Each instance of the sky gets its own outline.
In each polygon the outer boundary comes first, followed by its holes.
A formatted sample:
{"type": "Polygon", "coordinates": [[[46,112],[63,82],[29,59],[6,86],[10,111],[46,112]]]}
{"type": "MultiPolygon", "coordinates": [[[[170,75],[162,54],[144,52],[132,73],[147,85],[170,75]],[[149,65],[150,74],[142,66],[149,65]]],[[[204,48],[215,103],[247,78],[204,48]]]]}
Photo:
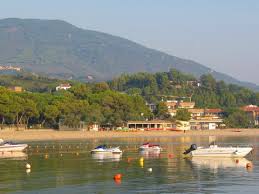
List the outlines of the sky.
{"type": "Polygon", "coordinates": [[[165,52],[169,54],[198,62],[217,71],[225,73],[241,80],[255,83],[259,85],[259,0],[46,0],[42,1],[30,0],[1,0],[0,5],[0,19],[7,18],[27,18],[50,19],[61,19],[85,29],[100,31],[126,38],[144,45],[145,46],[165,52]]]}

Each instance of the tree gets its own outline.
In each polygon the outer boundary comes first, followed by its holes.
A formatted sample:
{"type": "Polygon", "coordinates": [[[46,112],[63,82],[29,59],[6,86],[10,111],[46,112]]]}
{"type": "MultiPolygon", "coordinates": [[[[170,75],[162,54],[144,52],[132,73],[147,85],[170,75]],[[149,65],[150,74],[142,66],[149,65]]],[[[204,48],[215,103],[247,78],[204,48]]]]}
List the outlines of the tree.
{"type": "Polygon", "coordinates": [[[191,117],[190,111],[189,113],[187,109],[178,109],[176,113],[175,119],[178,120],[184,121],[188,121],[192,118],[191,117]]]}
{"type": "Polygon", "coordinates": [[[155,116],[160,119],[170,119],[171,115],[169,114],[168,109],[165,103],[164,102],[160,102],[159,104],[158,102],[157,109],[155,112],[155,116]]]}
{"type": "Polygon", "coordinates": [[[236,109],[230,109],[232,110],[228,110],[227,114],[226,112],[227,117],[224,120],[225,124],[229,127],[234,128],[247,128],[252,126],[253,125],[252,122],[248,116],[244,111],[236,109]]]}

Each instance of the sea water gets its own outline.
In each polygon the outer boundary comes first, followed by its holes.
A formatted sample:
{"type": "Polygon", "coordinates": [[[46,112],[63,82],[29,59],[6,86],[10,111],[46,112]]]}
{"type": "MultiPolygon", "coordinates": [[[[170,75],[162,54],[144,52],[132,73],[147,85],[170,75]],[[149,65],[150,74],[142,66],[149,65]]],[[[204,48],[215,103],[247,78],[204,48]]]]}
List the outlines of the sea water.
{"type": "Polygon", "coordinates": [[[91,140],[35,142],[27,142],[29,147],[26,153],[0,153],[0,193],[44,193],[48,194],[53,193],[109,193],[259,193],[259,151],[259,137],[180,137],[170,138],[166,137],[154,138],[142,137],[144,138],[120,138],[96,140],[91,140]],[[215,142],[222,145],[250,145],[254,147],[253,153],[242,159],[220,158],[190,158],[186,157],[182,154],[193,142],[200,146],[206,146],[215,142]],[[100,144],[107,144],[107,146],[119,146],[123,151],[122,156],[119,156],[91,155],[90,150],[100,144]],[[150,142],[160,144],[163,149],[161,152],[146,152],[142,153],[138,151],[138,147],[145,142],[150,142]],[[122,174],[121,180],[113,180],[114,174],[122,174]],[[246,163],[251,163],[253,168],[246,168],[246,163]],[[31,169],[26,169],[27,162],[31,165],[31,169]]]}

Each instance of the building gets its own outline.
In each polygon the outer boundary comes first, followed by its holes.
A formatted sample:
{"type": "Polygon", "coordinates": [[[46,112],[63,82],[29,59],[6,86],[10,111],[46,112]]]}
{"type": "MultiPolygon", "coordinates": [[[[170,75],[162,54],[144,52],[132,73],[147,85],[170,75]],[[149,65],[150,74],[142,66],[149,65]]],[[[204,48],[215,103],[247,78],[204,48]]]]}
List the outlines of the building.
{"type": "Polygon", "coordinates": [[[56,91],[61,90],[66,90],[72,87],[71,86],[69,83],[63,83],[65,84],[60,84],[60,85],[56,87],[56,91]]]}
{"type": "Polygon", "coordinates": [[[185,109],[193,109],[195,106],[195,102],[185,102],[182,101],[178,102],[178,108],[185,109]]]}
{"type": "Polygon", "coordinates": [[[223,110],[219,108],[214,108],[216,109],[205,109],[204,112],[204,116],[211,116],[217,118],[219,118],[223,116],[224,112],[223,110]]]}
{"type": "Polygon", "coordinates": [[[23,90],[23,88],[19,86],[11,86],[13,87],[9,87],[8,89],[15,92],[22,92],[23,90]]]}
{"type": "Polygon", "coordinates": [[[190,128],[193,130],[211,130],[219,128],[222,123],[223,125],[223,119],[217,118],[218,119],[211,117],[198,117],[195,119],[191,119],[190,122],[190,128]]]}
{"type": "Polygon", "coordinates": [[[176,116],[177,110],[175,109],[168,109],[169,114],[173,117],[176,116]]]}
{"type": "Polygon", "coordinates": [[[255,105],[247,105],[249,106],[245,106],[241,108],[242,110],[246,112],[246,113],[249,117],[252,121],[253,119],[254,125],[259,125],[259,107],[255,105]]]}
{"type": "Polygon", "coordinates": [[[179,130],[185,131],[186,130],[190,130],[191,129],[190,124],[190,122],[188,121],[178,121],[180,120],[176,121],[176,129],[179,130]]]}
{"type": "Polygon", "coordinates": [[[97,123],[93,123],[93,124],[88,125],[88,130],[91,131],[99,131],[99,125],[97,123]]]}
{"type": "Polygon", "coordinates": [[[204,109],[188,109],[188,111],[191,115],[191,118],[194,118],[204,116],[204,109]]]}
{"type": "Polygon", "coordinates": [[[153,103],[147,103],[146,101],[146,106],[148,106],[151,112],[153,112],[157,109],[157,105],[153,103]]]}
{"type": "Polygon", "coordinates": [[[177,109],[178,105],[178,101],[174,100],[172,101],[170,100],[169,102],[169,100],[165,102],[166,107],[167,105],[168,110],[173,110],[177,109]]]}
{"type": "Polygon", "coordinates": [[[152,120],[150,121],[128,121],[127,126],[130,129],[134,129],[151,130],[170,130],[175,129],[175,125],[172,122],[164,120],[152,120]]]}

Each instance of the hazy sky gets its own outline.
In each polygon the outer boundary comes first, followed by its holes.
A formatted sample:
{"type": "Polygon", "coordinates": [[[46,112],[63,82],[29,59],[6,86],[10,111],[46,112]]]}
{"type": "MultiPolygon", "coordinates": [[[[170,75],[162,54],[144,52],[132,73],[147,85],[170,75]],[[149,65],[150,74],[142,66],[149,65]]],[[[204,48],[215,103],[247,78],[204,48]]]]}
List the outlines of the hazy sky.
{"type": "Polygon", "coordinates": [[[40,0],[1,0],[0,5],[0,18],[14,17],[23,18],[61,19],[83,28],[88,29],[101,31],[120,36],[137,42],[149,47],[163,51],[176,56],[194,60],[214,69],[218,71],[226,73],[242,80],[253,82],[259,84],[259,0],[40,0]]]}

